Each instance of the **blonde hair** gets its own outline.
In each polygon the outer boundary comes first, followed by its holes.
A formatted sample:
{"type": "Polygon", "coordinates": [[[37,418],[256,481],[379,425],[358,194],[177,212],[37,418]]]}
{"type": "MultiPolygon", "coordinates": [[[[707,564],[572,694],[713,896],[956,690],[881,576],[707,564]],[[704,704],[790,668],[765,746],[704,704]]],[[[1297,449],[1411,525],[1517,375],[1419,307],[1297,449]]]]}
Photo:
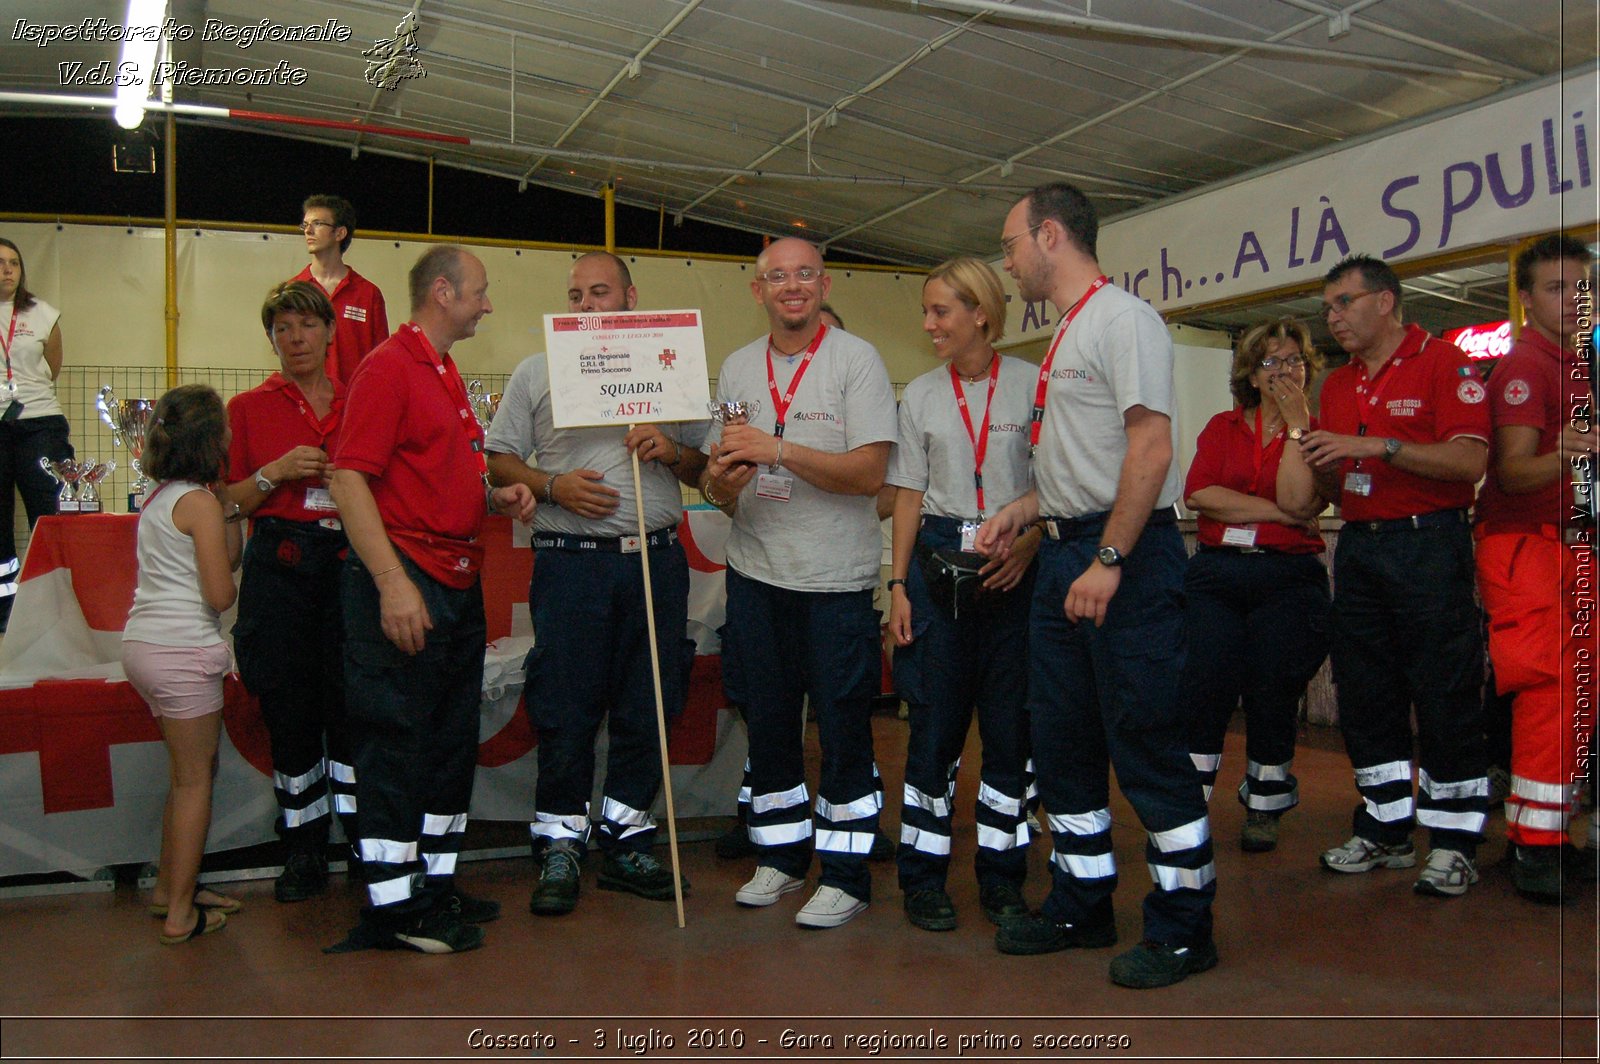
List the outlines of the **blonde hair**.
{"type": "Polygon", "coordinates": [[[1291,341],[1297,344],[1306,362],[1306,381],[1308,386],[1324,366],[1323,355],[1313,346],[1310,333],[1306,326],[1296,318],[1283,318],[1256,325],[1245,332],[1236,347],[1230,374],[1230,391],[1243,408],[1248,409],[1258,406],[1262,400],[1259,391],[1249,380],[1272,345],[1291,341]]]}
{"type": "Polygon", "coordinates": [[[991,267],[981,260],[971,257],[957,257],[944,262],[931,271],[925,282],[939,280],[946,284],[969,309],[982,311],[985,317],[985,336],[991,344],[1003,338],[1006,320],[1006,302],[1001,282],[991,267]]]}

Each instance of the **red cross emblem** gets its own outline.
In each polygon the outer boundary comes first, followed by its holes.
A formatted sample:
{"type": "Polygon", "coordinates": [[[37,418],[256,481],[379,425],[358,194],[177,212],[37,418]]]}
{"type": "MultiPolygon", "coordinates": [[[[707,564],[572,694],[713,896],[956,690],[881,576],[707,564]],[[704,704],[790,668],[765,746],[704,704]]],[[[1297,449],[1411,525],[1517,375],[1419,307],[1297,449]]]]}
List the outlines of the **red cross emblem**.
{"type": "Polygon", "coordinates": [[[664,349],[658,356],[663,369],[672,369],[677,357],[676,352],[671,349],[664,349]]]}
{"type": "Polygon", "coordinates": [[[1504,389],[1504,398],[1507,403],[1513,405],[1520,405],[1531,397],[1531,389],[1525,381],[1518,379],[1509,382],[1504,389]]]}

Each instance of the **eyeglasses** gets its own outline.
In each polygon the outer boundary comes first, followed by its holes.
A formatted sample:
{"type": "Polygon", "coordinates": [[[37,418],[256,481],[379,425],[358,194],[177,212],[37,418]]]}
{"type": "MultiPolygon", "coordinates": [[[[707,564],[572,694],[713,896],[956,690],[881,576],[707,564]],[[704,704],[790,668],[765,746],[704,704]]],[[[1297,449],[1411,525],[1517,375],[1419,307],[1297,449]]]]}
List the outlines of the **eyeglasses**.
{"type": "Polygon", "coordinates": [[[1001,239],[1000,246],[1003,257],[1010,257],[1015,244],[1025,236],[1029,236],[1036,232],[1045,222],[1041,222],[1029,227],[1024,233],[1001,239]]]}
{"type": "Polygon", "coordinates": [[[819,282],[823,275],[823,270],[807,267],[802,267],[793,271],[778,269],[769,270],[759,275],[759,279],[774,287],[780,287],[786,284],[791,280],[802,285],[809,285],[819,282]]]}
{"type": "Polygon", "coordinates": [[[1291,355],[1286,357],[1274,356],[1267,356],[1262,358],[1258,364],[1260,368],[1271,370],[1283,365],[1290,369],[1297,369],[1302,368],[1307,364],[1305,358],[1300,355],[1291,355]]]}
{"type": "Polygon", "coordinates": [[[307,234],[313,233],[319,227],[334,228],[334,223],[321,220],[303,221],[298,227],[301,232],[307,234]]]}
{"type": "Polygon", "coordinates": [[[1338,313],[1341,317],[1348,313],[1350,307],[1359,299],[1378,294],[1379,289],[1351,295],[1341,295],[1336,297],[1330,302],[1323,303],[1319,312],[1320,316],[1325,320],[1331,317],[1334,313],[1338,313]]]}

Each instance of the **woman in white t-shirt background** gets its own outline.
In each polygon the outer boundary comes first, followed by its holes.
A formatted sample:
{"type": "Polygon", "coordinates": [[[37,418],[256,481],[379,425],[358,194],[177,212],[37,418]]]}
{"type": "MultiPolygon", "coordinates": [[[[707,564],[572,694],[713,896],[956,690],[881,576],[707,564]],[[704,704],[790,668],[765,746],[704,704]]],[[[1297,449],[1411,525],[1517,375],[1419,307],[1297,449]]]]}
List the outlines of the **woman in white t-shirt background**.
{"type": "Polygon", "coordinates": [[[142,459],[143,469],[158,482],[140,511],[137,537],[138,579],[131,611],[123,631],[122,655],[125,674],[156,715],[168,751],[170,788],[164,809],[161,850],[150,912],[165,919],[160,942],[175,945],[222,928],[228,914],[241,908],[235,900],[196,885],[210,822],[212,789],[222,722],[223,680],[231,661],[219,617],[237,598],[233,575],[241,556],[240,508],[226,498],[225,466],[228,453],[228,424],[220,396],[205,385],[183,385],[166,392],[155,405],[142,459]]]}
{"type": "Polygon", "coordinates": [[[15,496],[21,493],[31,529],[40,517],[56,513],[57,487],[40,465],[41,457],[59,461],[74,457],[67,421],[55,395],[55,381],[61,370],[63,355],[58,311],[27,290],[25,264],[17,244],[0,236],[0,349],[4,355],[0,375],[0,634],[6,629],[18,581],[19,565],[14,536],[15,496]]]}

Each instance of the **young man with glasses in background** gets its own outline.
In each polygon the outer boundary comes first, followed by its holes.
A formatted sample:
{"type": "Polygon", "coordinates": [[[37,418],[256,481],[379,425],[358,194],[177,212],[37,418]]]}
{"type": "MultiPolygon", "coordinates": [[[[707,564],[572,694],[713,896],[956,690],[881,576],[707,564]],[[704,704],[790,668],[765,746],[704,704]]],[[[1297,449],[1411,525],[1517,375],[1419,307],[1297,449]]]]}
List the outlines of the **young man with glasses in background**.
{"type": "Polygon", "coordinates": [[[1400,280],[1386,264],[1370,256],[1353,256],[1337,264],[1325,277],[1323,312],[1334,338],[1353,358],[1328,376],[1321,393],[1321,427],[1303,436],[1302,447],[1323,496],[1339,503],[1344,524],[1335,550],[1332,655],[1341,726],[1363,804],[1355,810],[1352,838],[1320,855],[1324,868],[1344,874],[1415,865],[1411,831],[1417,823],[1429,829],[1431,851],[1414,890],[1422,895],[1459,896],[1479,879],[1473,859],[1485,825],[1488,795],[1481,715],[1482,657],[1478,609],[1473,596],[1473,548],[1467,513],[1485,469],[1490,424],[1486,391],[1464,353],[1415,325],[1402,325],[1400,280]],[[1413,705],[1420,764],[1418,797],[1412,792],[1413,705]]]}
{"type": "Polygon", "coordinates": [[[348,249],[355,233],[355,212],[350,202],[339,196],[318,194],[304,200],[301,228],[312,262],[291,280],[314,283],[323,290],[335,310],[335,333],[327,358],[326,374],[347,390],[357,367],[370,351],[389,337],[384,298],[379,288],[346,264],[343,255],[348,249]]]}

